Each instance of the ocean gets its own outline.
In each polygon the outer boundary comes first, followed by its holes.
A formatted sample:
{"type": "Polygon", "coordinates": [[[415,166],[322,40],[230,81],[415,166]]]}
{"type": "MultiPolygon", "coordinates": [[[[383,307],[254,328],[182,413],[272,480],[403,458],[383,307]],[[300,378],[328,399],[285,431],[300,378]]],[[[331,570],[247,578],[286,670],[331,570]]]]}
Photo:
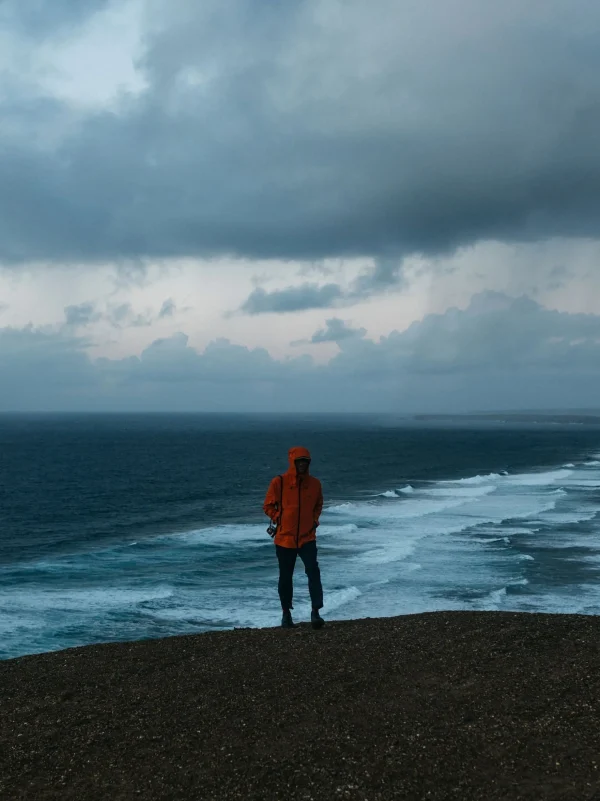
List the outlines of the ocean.
{"type": "MultiPolygon", "coordinates": [[[[0,659],[100,642],[135,640],[234,627],[278,626],[277,562],[261,506],[270,478],[286,470],[288,447],[301,444],[313,452],[312,472],[323,482],[325,506],[318,538],[327,619],[379,617],[448,609],[600,613],[600,428],[583,425],[431,424],[364,416],[75,415],[35,416],[0,416],[0,659]]],[[[311,614],[305,577],[300,562],[295,573],[295,620],[305,620],[311,614]]]]}

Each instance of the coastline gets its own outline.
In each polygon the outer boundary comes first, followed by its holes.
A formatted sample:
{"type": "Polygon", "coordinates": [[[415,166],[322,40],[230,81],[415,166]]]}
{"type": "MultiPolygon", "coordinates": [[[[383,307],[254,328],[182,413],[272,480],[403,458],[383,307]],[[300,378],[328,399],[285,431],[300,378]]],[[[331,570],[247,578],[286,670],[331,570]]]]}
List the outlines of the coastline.
{"type": "Polygon", "coordinates": [[[592,616],[496,612],[435,612],[391,618],[330,622],[324,630],[241,629],[141,641],[87,646],[0,662],[0,796],[9,799],[269,799],[486,799],[592,799],[600,796],[600,618],[592,616]]]}

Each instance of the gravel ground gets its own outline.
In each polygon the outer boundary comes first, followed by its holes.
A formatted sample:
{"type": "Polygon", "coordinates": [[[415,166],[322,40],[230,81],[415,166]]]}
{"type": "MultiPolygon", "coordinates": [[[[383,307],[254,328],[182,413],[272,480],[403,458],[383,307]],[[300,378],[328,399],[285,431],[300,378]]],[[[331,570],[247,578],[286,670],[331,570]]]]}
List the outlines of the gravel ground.
{"type": "Polygon", "coordinates": [[[329,623],[321,632],[303,626],[295,630],[238,630],[131,643],[98,645],[0,662],[0,798],[8,800],[207,799],[460,799],[600,800],[600,618],[583,616],[500,613],[441,612],[392,618],[329,623]]]}

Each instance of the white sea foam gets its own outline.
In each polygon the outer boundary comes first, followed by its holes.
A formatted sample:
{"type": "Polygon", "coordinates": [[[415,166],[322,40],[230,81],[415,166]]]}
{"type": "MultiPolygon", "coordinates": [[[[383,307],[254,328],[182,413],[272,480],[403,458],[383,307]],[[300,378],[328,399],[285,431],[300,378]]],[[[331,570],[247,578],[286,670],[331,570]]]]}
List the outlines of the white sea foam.
{"type": "Polygon", "coordinates": [[[23,609],[19,610],[11,610],[14,614],[9,614],[0,602],[0,609],[2,612],[0,615],[0,637],[4,642],[8,642],[9,638],[13,638],[26,641],[28,636],[39,634],[44,632],[47,628],[48,624],[46,619],[38,614],[33,614],[29,611],[23,609]]]}
{"type": "Polygon", "coordinates": [[[596,506],[592,506],[585,508],[580,508],[561,511],[551,510],[544,512],[539,515],[540,520],[546,523],[561,524],[575,524],[593,520],[600,512],[600,507],[596,506]]]}
{"type": "Polygon", "coordinates": [[[326,614],[340,608],[351,601],[359,597],[363,593],[355,586],[348,587],[333,591],[328,594],[325,600],[324,609],[324,613],[326,614]]]}
{"type": "MultiPolygon", "coordinates": [[[[355,560],[364,560],[364,564],[382,564],[402,561],[413,555],[422,539],[452,534],[456,535],[469,529],[483,524],[494,526],[511,521],[534,519],[553,510],[566,494],[563,490],[550,492],[535,485],[533,490],[508,487],[502,491],[494,486],[445,485],[417,491],[407,500],[382,504],[358,502],[342,504],[328,510],[326,516],[327,524],[331,526],[331,539],[336,537],[334,520],[354,522],[358,527],[352,539],[358,547],[355,560]]],[[[531,534],[531,530],[513,526],[506,533],[522,533],[531,534]]],[[[496,535],[496,540],[511,543],[503,531],[501,536],[496,535]]]]}
{"type": "Polygon", "coordinates": [[[486,538],[476,537],[470,537],[468,541],[472,542],[484,544],[493,544],[501,542],[506,544],[510,542],[509,538],[505,537],[490,537],[486,538]]]}
{"type": "Polygon", "coordinates": [[[391,563],[401,561],[415,553],[417,541],[416,539],[412,541],[399,541],[387,544],[384,546],[364,551],[354,557],[354,560],[365,566],[391,563]]]}
{"type": "MultiPolygon", "coordinates": [[[[501,530],[504,536],[503,538],[506,538],[506,536],[525,535],[530,535],[535,533],[535,529],[528,527],[507,525],[503,525],[501,530]]],[[[499,530],[495,528],[490,529],[494,534],[499,530]]]]}
{"type": "Polygon", "coordinates": [[[107,613],[132,609],[145,602],[162,601],[171,597],[174,591],[171,587],[158,586],[136,589],[129,589],[113,587],[92,587],[78,590],[14,588],[0,592],[0,639],[7,648],[13,639],[28,644],[26,652],[33,653],[57,647],[67,647],[63,642],[53,640],[52,631],[64,621],[63,625],[98,619],[107,613]]]}
{"type": "Polygon", "coordinates": [[[421,491],[423,495],[438,497],[469,498],[476,498],[488,495],[496,491],[495,485],[485,485],[483,486],[446,486],[429,489],[425,489],[421,491]]]}
{"type": "MultiPolygon", "coordinates": [[[[275,603],[264,603],[254,592],[236,592],[237,603],[223,603],[223,596],[214,593],[200,592],[188,597],[186,602],[171,607],[151,609],[147,610],[147,615],[155,619],[201,627],[211,626],[217,628],[246,627],[271,627],[279,624],[280,612],[275,603]]],[[[348,586],[332,590],[326,594],[323,614],[329,614],[361,596],[361,590],[354,586],[348,586]]],[[[311,606],[306,594],[306,590],[303,586],[295,591],[293,616],[297,621],[309,619],[311,606]]]]}
{"type": "Polygon", "coordinates": [[[126,589],[114,587],[91,587],[79,590],[45,589],[29,589],[5,591],[0,594],[0,607],[9,610],[19,609],[40,610],[58,610],[79,611],[86,608],[106,608],[131,606],[147,601],[167,598],[173,595],[173,588],[160,586],[136,589],[126,589]]]}
{"type": "Polygon", "coordinates": [[[459,479],[440,482],[442,484],[459,484],[457,485],[465,484],[469,484],[473,485],[489,483],[502,478],[501,474],[493,473],[485,475],[477,475],[470,477],[459,479]]]}
{"type": "Polygon", "coordinates": [[[508,590],[510,586],[516,586],[520,585],[524,586],[529,584],[529,580],[525,578],[513,581],[499,589],[491,591],[488,596],[479,603],[480,608],[491,611],[500,609],[504,605],[508,595],[508,590]]]}
{"type": "Polygon", "coordinates": [[[567,489],[571,489],[581,491],[597,491],[600,487],[600,472],[596,473],[595,470],[593,474],[592,472],[578,473],[571,478],[560,483],[567,489]]]}
{"type": "Polygon", "coordinates": [[[187,531],[154,538],[154,540],[169,540],[176,541],[177,545],[198,546],[226,546],[230,547],[234,544],[242,544],[246,547],[255,545],[261,546],[270,541],[266,534],[268,520],[265,516],[265,525],[230,524],[187,531]]]}
{"type": "Polygon", "coordinates": [[[569,478],[574,471],[565,469],[557,470],[527,474],[517,474],[506,478],[507,483],[518,485],[523,487],[532,486],[543,486],[550,485],[554,483],[569,478]]]}
{"type": "Polygon", "coordinates": [[[318,533],[320,537],[327,535],[335,535],[339,537],[351,536],[359,532],[358,524],[352,523],[337,525],[329,525],[324,523],[319,526],[318,533]]]}
{"type": "Polygon", "coordinates": [[[482,603],[483,608],[491,610],[497,610],[504,599],[507,593],[506,587],[501,587],[503,588],[490,592],[487,601],[485,599],[482,603]]]}
{"type": "Polygon", "coordinates": [[[449,496],[436,500],[430,500],[426,498],[417,498],[395,504],[346,503],[331,507],[326,511],[332,514],[349,516],[359,520],[385,521],[424,517],[462,506],[473,501],[473,497],[467,496],[454,497],[449,496]]]}

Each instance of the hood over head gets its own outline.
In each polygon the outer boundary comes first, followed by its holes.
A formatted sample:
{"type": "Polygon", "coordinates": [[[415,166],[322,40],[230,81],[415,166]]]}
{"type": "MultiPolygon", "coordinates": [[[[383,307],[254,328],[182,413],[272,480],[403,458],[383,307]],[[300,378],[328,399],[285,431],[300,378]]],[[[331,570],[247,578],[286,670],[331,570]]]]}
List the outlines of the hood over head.
{"type": "MultiPolygon", "coordinates": [[[[288,473],[295,479],[297,474],[296,471],[295,460],[302,458],[311,459],[310,453],[308,449],[303,447],[293,447],[288,451],[289,467],[288,473]]],[[[306,472],[308,473],[311,468],[306,472]]]]}

